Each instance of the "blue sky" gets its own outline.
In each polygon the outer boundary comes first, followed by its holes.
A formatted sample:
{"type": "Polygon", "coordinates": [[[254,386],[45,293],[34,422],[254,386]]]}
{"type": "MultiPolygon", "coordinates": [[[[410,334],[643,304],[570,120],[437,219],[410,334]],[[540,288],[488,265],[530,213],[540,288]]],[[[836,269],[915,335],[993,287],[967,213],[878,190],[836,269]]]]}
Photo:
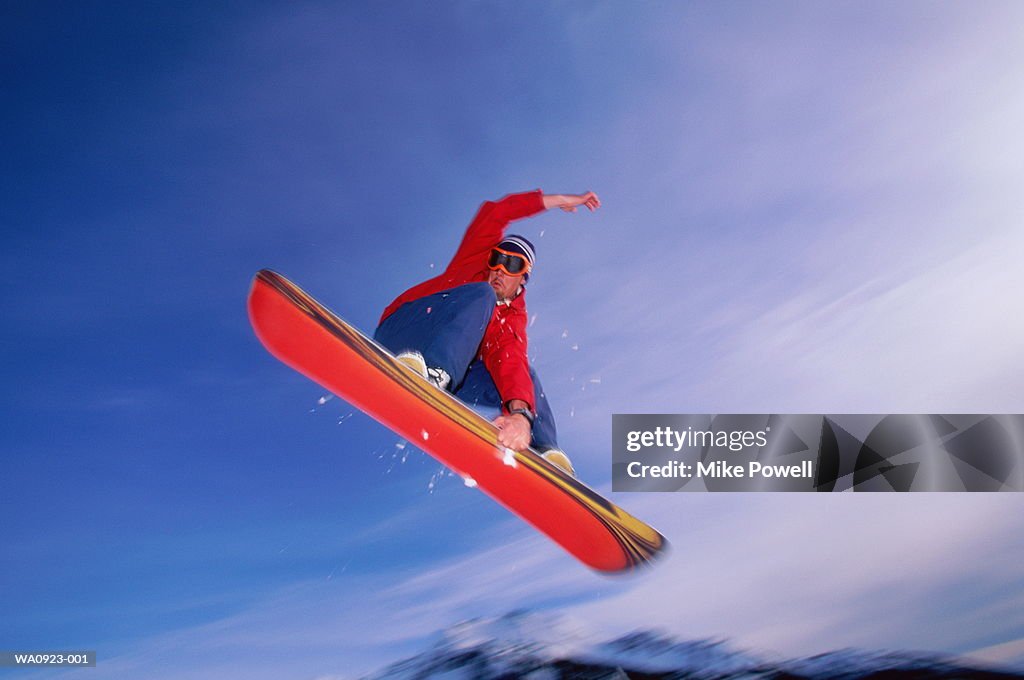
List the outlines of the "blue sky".
{"type": "Polygon", "coordinates": [[[548,607],[612,633],[652,624],[684,636],[724,635],[754,648],[806,654],[848,645],[929,649],[1001,659],[1024,658],[1020,495],[839,498],[619,494],[615,500],[660,526],[677,548],[672,558],[643,580],[610,581],[588,573],[490,502],[365,418],[270,358],[249,330],[243,303],[252,273],[264,266],[282,271],[353,323],[369,329],[392,296],[443,267],[479,202],[514,190],[598,191],[605,205],[596,215],[545,214],[518,227],[538,245],[538,268],[530,286],[531,348],[579,473],[596,488],[609,486],[611,412],[1022,412],[1022,237],[1024,9],[1016,3],[664,3],[218,4],[7,3],[2,11],[0,261],[11,285],[0,301],[2,352],[0,648],[96,648],[102,677],[346,676],[412,650],[437,627],[522,606],[548,607]]]}

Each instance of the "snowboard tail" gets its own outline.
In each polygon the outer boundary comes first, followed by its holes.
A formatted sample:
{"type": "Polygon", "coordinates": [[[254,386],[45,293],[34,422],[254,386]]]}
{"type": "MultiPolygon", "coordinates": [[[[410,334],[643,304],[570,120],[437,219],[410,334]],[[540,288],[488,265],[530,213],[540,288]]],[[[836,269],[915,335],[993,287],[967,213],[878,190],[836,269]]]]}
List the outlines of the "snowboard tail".
{"type": "Polygon", "coordinates": [[[249,317],[258,338],[275,357],[359,409],[425,451],[555,541],[576,558],[597,571],[611,573],[628,571],[649,562],[667,548],[667,541],[656,530],[632,516],[528,448],[513,452],[497,443],[497,428],[449,393],[439,390],[392,356],[388,351],[341,319],[286,278],[270,270],[262,270],[255,276],[248,300],[249,317]]]}

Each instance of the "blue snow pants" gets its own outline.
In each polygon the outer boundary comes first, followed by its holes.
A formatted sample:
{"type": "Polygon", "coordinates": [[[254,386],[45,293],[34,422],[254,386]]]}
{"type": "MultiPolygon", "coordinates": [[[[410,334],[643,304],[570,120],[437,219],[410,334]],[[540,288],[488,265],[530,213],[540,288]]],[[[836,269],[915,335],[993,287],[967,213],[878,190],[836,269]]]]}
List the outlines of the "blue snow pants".
{"type": "MultiPolygon", "coordinates": [[[[495,293],[487,282],[479,282],[462,285],[405,303],[382,322],[374,332],[374,339],[395,355],[405,351],[419,351],[428,366],[442,368],[452,377],[448,390],[469,406],[501,409],[501,398],[492,378],[483,363],[477,357],[484,332],[492,316],[496,302],[495,293]]],[[[558,447],[555,423],[551,410],[536,372],[530,366],[530,373],[535,391],[534,399],[536,418],[533,424],[531,446],[541,451],[558,447]]]]}

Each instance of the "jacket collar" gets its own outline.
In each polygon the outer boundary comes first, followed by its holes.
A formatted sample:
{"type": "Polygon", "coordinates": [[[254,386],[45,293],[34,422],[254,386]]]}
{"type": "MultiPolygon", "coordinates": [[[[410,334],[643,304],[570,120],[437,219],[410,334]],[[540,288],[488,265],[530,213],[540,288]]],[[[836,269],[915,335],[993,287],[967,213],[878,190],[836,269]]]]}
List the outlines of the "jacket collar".
{"type": "Polygon", "coordinates": [[[500,300],[496,301],[496,305],[501,306],[511,306],[517,303],[517,301],[521,301],[525,293],[525,287],[522,285],[520,285],[516,293],[512,298],[504,300],[500,300]]]}

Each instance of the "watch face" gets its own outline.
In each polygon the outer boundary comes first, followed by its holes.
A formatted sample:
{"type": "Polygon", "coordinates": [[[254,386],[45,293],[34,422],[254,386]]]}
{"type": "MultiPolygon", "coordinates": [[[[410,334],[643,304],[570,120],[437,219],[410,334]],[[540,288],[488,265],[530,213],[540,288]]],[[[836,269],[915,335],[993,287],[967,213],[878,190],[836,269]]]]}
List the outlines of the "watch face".
{"type": "Polygon", "coordinates": [[[524,415],[528,421],[532,424],[534,421],[534,416],[529,410],[525,409],[515,409],[510,411],[510,415],[515,414],[519,414],[524,415]]]}

